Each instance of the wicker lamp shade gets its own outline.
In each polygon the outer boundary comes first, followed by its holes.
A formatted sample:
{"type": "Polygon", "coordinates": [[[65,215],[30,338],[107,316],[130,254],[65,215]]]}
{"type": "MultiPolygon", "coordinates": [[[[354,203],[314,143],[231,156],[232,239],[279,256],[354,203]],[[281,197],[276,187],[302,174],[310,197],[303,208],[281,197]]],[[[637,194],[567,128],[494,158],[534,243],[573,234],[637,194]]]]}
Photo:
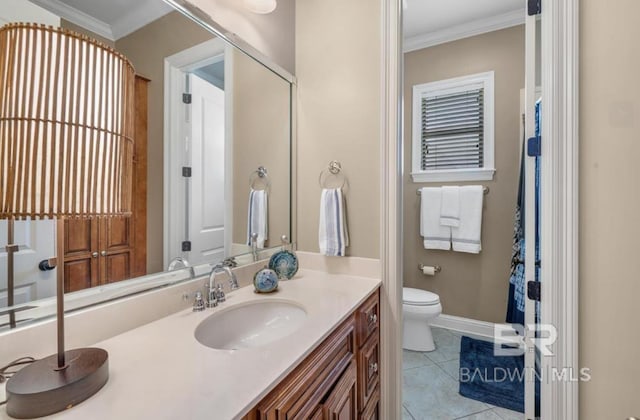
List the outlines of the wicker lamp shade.
{"type": "Polygon", "coordinates": [[[134,69],[125,57],[112,49],[87,37],[63,29],[34,24],[13,23],[0,28],[0,219],[113,216],[129,215],[131,210],[131,184],[133,151],[134,69]]]}

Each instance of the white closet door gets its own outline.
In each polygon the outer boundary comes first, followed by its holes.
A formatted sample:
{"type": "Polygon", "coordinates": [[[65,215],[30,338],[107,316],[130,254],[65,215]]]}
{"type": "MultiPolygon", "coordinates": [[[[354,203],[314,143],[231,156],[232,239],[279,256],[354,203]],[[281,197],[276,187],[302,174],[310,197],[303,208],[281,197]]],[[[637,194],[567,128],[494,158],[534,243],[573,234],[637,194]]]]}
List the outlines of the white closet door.
{"type": "MultiPolygon", "coordinates": [[[[14,300],[15,304],[25,303],[30,301],[54,296],[56,288],[56,270],[46,271],[40,271],[38,267],[40,261],[55,257],[55,221],[49,220],[39,220],[37,221],[14,221],[14,243],[19,245],[19,251],[14,254],[14,300]]],[[[7,243],[7,221],[3,219],[0,223],[0,308],[7,306],[7,254],[5,250],[7,243]]]]}
{"type": "Polygon", "coordinates": [[[192,171],[189,213],[189,235],[192,245],[189,261],[193,264],[208,262],[221,261],[225,255],[225,98],[224,91],[193,74],[191,76],[192,109],[191,140],[191,161],[192,171]]]}

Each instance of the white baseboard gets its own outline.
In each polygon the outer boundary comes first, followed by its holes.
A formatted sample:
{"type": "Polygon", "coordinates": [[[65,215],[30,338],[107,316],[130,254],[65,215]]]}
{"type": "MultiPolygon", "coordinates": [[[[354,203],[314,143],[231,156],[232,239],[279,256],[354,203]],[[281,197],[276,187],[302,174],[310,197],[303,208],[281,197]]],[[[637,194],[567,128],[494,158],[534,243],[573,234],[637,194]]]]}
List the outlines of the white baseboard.
{"type": "Polygon", "coordinates": [[[430,325],[455,331],[466,334],[487,338],[493,340],[494,338],[494,323],[476,320],[450,315],[442,314],[431,321],[430,325]]]}

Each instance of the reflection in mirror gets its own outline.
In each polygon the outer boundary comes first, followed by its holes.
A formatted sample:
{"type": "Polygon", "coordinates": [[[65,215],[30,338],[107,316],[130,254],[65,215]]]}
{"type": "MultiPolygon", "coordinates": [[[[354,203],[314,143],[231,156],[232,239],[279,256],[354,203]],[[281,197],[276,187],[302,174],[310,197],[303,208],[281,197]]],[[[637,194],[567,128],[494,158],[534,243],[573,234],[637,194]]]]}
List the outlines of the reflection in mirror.
{"type": "MultiPolygon", "coordinates": [[[[101,1],[3,0],[0,4],[0,25],[12,22],[35,22],[66,28],[99,40],[126,56],[136,69],[135,144],[133,178],[132,217],[120,219],[68,220],[65,225],[65,287],[67,307],[72,309],[175,282],[208,272],[210,265],[228,259],[233,264],[253,263],[251,233],[256,232],[260,259],[268,255],[268,249],[279,246],[281,234],[291,237],[291,83],[174,10],[161,0],[149,1],[139,5],[101,7],[101,1]],[[176,257],[188,261],[191,267],[162,275],[176,257]]],[[[55,270],[41,263],[55,255],[55,222],[45,221],[15,221],[15,242],[20,246],[14,256],[15,274],[14,301],[18,322],[39,318],[44,312],[26,308],[51,303],[55,292],[55,270]]],[[[7,327],[8,286],[7,281],[7,222],[0,221],[0,330],[7,327]]]]}

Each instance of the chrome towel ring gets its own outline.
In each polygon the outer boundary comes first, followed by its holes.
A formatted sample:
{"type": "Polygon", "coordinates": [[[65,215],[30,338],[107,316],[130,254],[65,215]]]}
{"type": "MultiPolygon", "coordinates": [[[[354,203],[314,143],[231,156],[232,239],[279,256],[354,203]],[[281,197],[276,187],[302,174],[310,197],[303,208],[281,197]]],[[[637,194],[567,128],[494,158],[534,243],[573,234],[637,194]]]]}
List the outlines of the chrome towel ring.
{"type": "Polygon", "coordinates": [[[252,173],[249,178],[250,188],[254,190],[269,190],[271,183],[269,178],[267,169],[263,166],[259,166],[257,170],[252,173]],[[262,188],[257,188],[261,185],[262,183],[262,188]]]}
{"type": "Polygon", "coordinates": [[[320,172],[318,181],[321,188],[325,189],[332,188],[344,188],[347,184],[347,180],[345,176],[342,172],[342,167],[340,162],[334,160],[328,163],[328,167],[324,169],[320,172]],[[332,186],[330,181],[334,179],[339,180],[339,185],[332,186]]]}

